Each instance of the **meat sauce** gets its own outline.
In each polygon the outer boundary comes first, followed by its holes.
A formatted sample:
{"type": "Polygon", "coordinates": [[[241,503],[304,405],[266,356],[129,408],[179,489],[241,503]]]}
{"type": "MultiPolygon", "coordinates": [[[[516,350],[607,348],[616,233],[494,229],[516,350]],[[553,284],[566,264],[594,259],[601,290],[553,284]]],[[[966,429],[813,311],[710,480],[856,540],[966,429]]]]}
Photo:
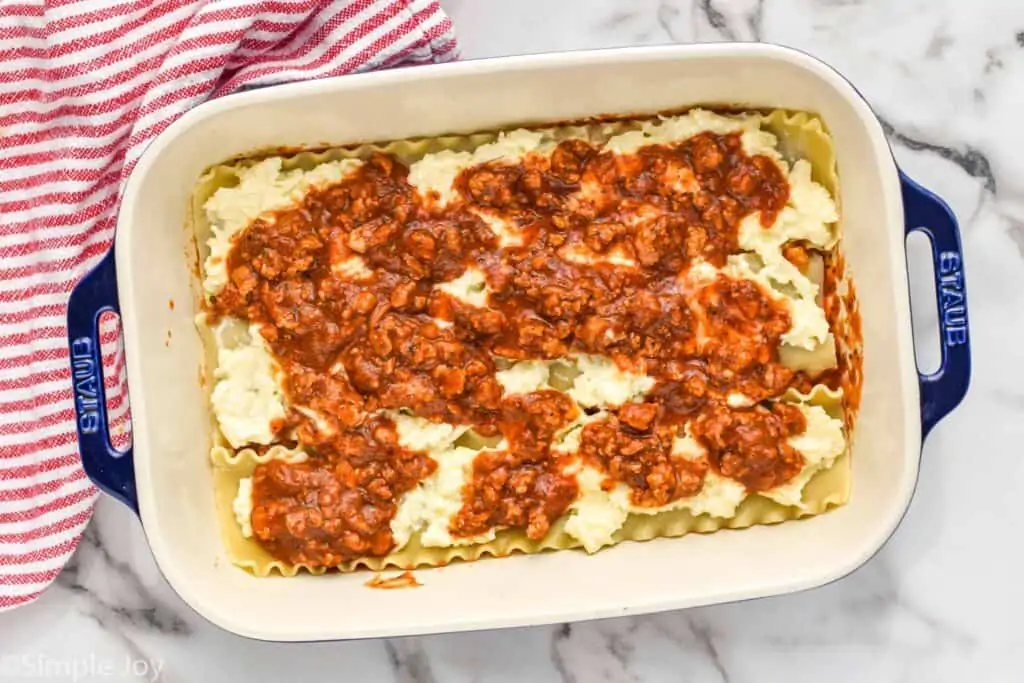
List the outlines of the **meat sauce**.
{"type": "Polygon", "coordinates": [[[396,432],[389,421],[371,416],[361,426],[343,432],[328,442],[321,442],[318,452],[330,457],[314,457],[304,462],[293,463],[272,459],[256,468],[253,475],[253,508],[251,520],[254,535],[271,554],[288,562],[312,567],[337,565],[354,557],[384,555],[392,548],[393,540],[388,526],[396,511],[399,498],[436,469],[436,463],[424,454],[400,448],[396,432]]]}
{"type": "Polygon", "coordinates": [[[290,414],[281,426],[311,454],[305,463],[263,463],[254,472],[252,524],[256,538],[278,559],[313,566],[334,566],[360,557],[385,555],[395,546],[389,526],[401,497],[437,467],[429,455],[400,448],[395,425],[378,410],[405,408],[428,420],[468,425],[483,436],[502,438],[505,447],[478,455],[450,531],[454,536],[476,536],[496,527],[516,527],[539,540],[579,494],[576,482],[549,446],[553,436],[578,416],[575,404],[559,391],[504,396],[494,359],[552,359],[579,352],[609,356],[623,369],[646,373],[658,381],[643,403],[625,405],[583,428],[580,451],[585,461],[606,473],[609,484],[628,483],[635,505],[658,506],[699,492],[708,466],[758,491],[782,483],[799,471],[802,457],[784,445],[785,436],[803,431],[800,411],[784,407],[729,409],[724,397],[738,391],[756,404],[802,379],[778,362],[777,346],[790,325],[788,310],[753,283],[719,276],[701,284],[680,275],[698,258],[719,267],[736,251],[739,221],[757,210],[768,227],[788,201],[789,183],[771,159],[744,154],[739,136],[704,133],[679,144],[646,146],[634,154],[614,155],[580,140],[563,141],[547,156],[533,154],[514,164],[489,163],[465,169],[456,179],[457,199],[444,204],[437,195],[423,197],[407,182],[408,169],[388,156],[376,155],[340,183],[309,193],[300,205],[255,222],[237,238],[228,258],[229,284],[210,302],[210,314],[256,321],[283,370],[290,414]],[[470,306],[434,286],[461,277],[471,267],[484,273],[489,293],[486,307],[470,306]],[[710,453],[707,463],[670,457],[673,437],[685,422],[710,453]],[[343,266],[357,256],[371,272],[354,277],[343,266]],[[515,238],[503,245],[489,224],[499,220],[515,238]],[[611,256],[635,265],[613,265],[611,256]]]}

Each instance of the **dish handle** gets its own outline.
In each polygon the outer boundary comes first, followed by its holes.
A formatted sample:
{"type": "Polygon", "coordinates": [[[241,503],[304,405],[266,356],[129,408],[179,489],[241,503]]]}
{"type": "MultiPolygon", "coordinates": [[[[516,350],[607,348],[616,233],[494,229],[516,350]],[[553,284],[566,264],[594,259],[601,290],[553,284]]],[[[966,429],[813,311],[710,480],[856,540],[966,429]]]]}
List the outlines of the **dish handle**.
{"type": "Polygon", "coordinates": [[[101,315],[109,311],[120,315],[116,283],[114,252],[110,250],[96,266],[76,285],[69,298],[67,316],[69,347],[79,449],[85,472],[98,487],[138,512],[134,474],[132,448],[118,450],[111,442],[107,417],[107,410],[100,345],[99,324],[101,315]]]}
{"type": "Polygon", "coordinates": [[[900,172],[906,235],[919,230],[929,238],[933,257],[936,293],[939,311],[941,362],[937,370],[929,374],[919,374],[922,427],[922,438],[926,437],[933,427],[962,401],[968,389],[971,371],[970,343],[963,255],[957,219],[948,205],[940,198],[900,172]]]}

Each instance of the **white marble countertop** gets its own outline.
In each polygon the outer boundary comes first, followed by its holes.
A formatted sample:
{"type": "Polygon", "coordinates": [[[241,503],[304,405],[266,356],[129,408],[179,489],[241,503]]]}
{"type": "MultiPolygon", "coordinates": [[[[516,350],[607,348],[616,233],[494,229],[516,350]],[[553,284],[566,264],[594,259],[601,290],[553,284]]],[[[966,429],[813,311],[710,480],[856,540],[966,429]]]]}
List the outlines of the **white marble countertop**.
{"type": "MultiPolygon", "coordinates": [[[[1024,681],[1024,631],[1017,618],[1024,606],[1024,545],[1016,518],[1024,488],[1024,419],[1024,287],[1024,33],[1024,1],[1007,0],[441,0],[454,19],[466,57],[627,45],[716,40],[763,40],[795,45],[833,64],[859,87],[889,126],[898,160],[909,173],[948,199],[961,219],[970,292],[975,372],[968,401],[932,433],[924,450],[918,491],[906,519],[888,545],[862,569],[832,585],[796,595],[646,617],[506,631],[331,644],[267,644],[235,637],[205,622],[178,599],[157,571],[137,520],[116,502],[104,498],[73,562],[38,603],[0,615],[0,680],[308,681],[489,682],[692,681],[696,683],[999,682],[1024,681]]],[[[913,289],[921,302],[915,322],[918,339],[936,334],[936,313],[927,298],[929,283],[918,282],[913,289]]]]}

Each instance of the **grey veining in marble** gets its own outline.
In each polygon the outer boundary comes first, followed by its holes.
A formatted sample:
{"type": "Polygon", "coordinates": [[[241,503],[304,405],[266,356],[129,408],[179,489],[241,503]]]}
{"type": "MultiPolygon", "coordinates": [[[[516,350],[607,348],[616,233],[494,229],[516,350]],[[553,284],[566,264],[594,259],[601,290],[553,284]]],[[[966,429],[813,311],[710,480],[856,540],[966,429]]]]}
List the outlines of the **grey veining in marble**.
{"type": "MultiPolygon", "coordinates": [[[[905,521],[885,548],[863,568],[838,583],[786,597],[643,617],[538,628],[353,643],[271,644],[240,639],[207,624],[176,597],[156,570],[138,522],[115,502],[105,498],[73,563],[37,604],[0,616],[0,680],[39,680],[46,666],[52,680],[97,680],[393,681],[399,683],[692,681],[696,683],[825,683],[1010,683],[1024,680],[1024,631],[1017,617],[1024,606],[1024,543],[1017,523],[1024,491],[1024,317],[1024,70],[1024,3],[1017,0],[441,0],[457,25],[466,57],[614,46],[721,40],[765,40],[799,47],[831,63],[857,85],[882,119],[902,168],[949,201],[961,220],[970,293],[975,372],[969,400],[934,431],[924,450],[918,491],[905,521]]],[[[921,259],[911,259],[916,335],[921,341],[934,338],[938,323],[921,259]]],[[[921,363],[934,363],[934,346],[922,342],[921,363]]]]}

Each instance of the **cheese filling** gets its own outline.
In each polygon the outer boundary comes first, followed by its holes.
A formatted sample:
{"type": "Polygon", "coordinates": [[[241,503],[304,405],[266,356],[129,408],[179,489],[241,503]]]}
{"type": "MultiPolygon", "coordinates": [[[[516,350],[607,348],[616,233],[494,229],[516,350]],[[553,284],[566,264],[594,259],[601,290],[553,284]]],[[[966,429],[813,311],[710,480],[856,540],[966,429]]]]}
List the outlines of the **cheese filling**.
{"type": "Polygon", "coordinates": [[[486,533],[475,536],[455,537],[448,531],[452,521],[463,505],[462,493],[465,485],[472,475],[473,460],[483,451],[464,447],[454,447],[431,454],[437,463],[436,471],[403,497],[391,526],[397,549],[404,547],[415,533],[419,533],[419,541],[425,547],[445,547],[482,543],[493,539],[497,530],[493,528],[486,533]]]}
{"type": "Polygon", "coordinates": [[[549,382],[553,361],[520,361],[505,370],[498,371],[495,376],[506,394],[524,394],[551,388],[549,382]]]}
{"type": "Polygon", "coordinates": [[[750,115],[726,117],[707,110],[695,109],[683,115],[660,118],[656,121],[645,122],[640,130],[627,132],[611,138],[605,145],[605,149],[620,154],[632,154],[642,147],[650,145],[679,143],[702,133],[728,134],[740,133],[744,151],[749,155],[765,155],[777,159],[779,155],[776,149],[777,138],[769,132],[761,130],[759,117],[750,115]]]}
{"type": "Polygon", "coordinates": [[[486,279],[484,272],[477,268],[467,268],[465,272],[457,279],[437,285],[437,289],[444,292],[468,305],[476,307],[486,307],[489,294],[486,279]]]}
{"type": "Polygon", "coordinates": [[[581,354],[574,357],[575,364],[580,373],[568,393],[580,406],[587,407],[615,406],[642,398],[655,384],[654,378],[641,374],[626,372],[619,368],[613,360],[600,356],[581,354]]]}
{"type": "Polygon", "coordinates": [[[233,502],[232,510],[240,527],[242,535],[247,538],[251,538],[253,534],[251,519],[253,507],[252,490],[252,477],[245,477],[239,481],[237,494],[233,502]]]}
{"type": "MultiPolygon", "coordinates": [[[[248,327],[248,341],[234,348],[218,343],[218,364],[214,374],[216,383],[211,396],[211,404],[222,434],[232,447],[240,448],[248,444],[268,445],[274,441],[276,434],[274,423],[285,418],[284,395],[277,378],[280,371],[259,331],[259,326],[254,324],[248,327]]],[[[222,337],[229,322],[225,320],[215,331],[215,336],[222,337]]]]}
{"type": "Polygon", "coordinates": [[[454,186],[456,177],[463,171],[470,167],[492,162],[514,163],[520,160],[527,155],[542,150],[543,133],[521,129],[509,132],[502,132],[495,142],[479,146],[473,152],[456,152],[447,150],[427,155],[409,167],[408,182],[425,197],[436,197],[443,206],[458,196],[454,186]]]}

